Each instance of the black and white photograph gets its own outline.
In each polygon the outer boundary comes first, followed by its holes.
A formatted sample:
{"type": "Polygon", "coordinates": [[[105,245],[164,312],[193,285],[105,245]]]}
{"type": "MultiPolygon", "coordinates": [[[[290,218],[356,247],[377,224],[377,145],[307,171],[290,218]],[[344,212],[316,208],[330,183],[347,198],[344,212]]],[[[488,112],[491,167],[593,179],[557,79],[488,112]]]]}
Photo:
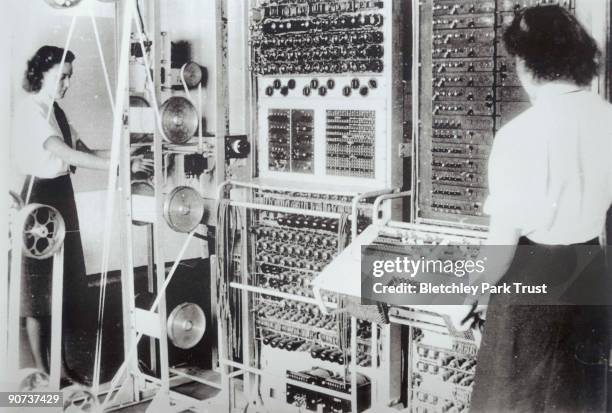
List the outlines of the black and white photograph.
{"type": "Polygon", "coordinates": [[[3,3],[1,133],[4,252],[0,262],[0,412],[232,413],[612,413],[612,3],[608,0],[9,0],[3,3]]]}

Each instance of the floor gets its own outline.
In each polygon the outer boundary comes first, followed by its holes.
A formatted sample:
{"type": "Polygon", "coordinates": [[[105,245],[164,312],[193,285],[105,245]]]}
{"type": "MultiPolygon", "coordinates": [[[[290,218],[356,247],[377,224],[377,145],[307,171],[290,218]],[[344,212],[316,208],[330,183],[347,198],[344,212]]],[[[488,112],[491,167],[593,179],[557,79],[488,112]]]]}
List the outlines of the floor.
{"type": "MultiPolygon", "coordinates": [[[[190,383],[176,388],[177,391],[198,398],[202,400],[214,398],[215,396],[219,394],[219,390],[208,386],[194,383],[190,383]]],[[[120,413],[133,413],[146,412],[150,405],[149,401],[122,408],[114,411],[120,413]]],[[[211,413],[221,412],[222,408],[220,404],[215,404],[214,401],[211,405],[211,413]]],[[[152,411],[148,413],[158,413],[152,411]]],[[[188,412],[191,410],[187,410],[184,412],[188,412]]],[[[160,411],[159,413],[166,413],[160,411]]]]}

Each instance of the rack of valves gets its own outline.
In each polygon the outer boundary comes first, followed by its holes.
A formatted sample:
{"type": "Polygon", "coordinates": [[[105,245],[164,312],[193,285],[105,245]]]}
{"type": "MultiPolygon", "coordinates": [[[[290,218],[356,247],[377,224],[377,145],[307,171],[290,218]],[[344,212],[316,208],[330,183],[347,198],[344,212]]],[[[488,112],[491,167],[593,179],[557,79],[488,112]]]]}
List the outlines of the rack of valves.
{"type": "MultiPolygon", "coordinates": [[[[393,117],[387,98],[394,84],[391,64],[392,38],[395,34],[392,0],[252,0],[249,11],[250,68],[255,82],[254,103],[257,114],[258,176],[303,179],[324,175],[332,184],[350,176],[352,184],[379,178],[381,141],[390,146],[391,127],[385,120],[393,117]]],[[[488,224],[481,207],[487,194],[487,162],[494,135],[501,127],[530,104],[516,74],[514,64],[501,43],[504,27],[511,21],[517,8],[543,3],[559,3],[573,11],[573,1],[503,0],[425,0],[413,3],[413,75],[414,107],[416,118],[414,183],[413,218],[468,229],[483,228],[488,224]]],[[[255,295],[251,310],[257,342],[261,349],[261,364],[270,370],[286,375],[287,381],[282,390],[287,403],[313,411],[343,412],[364,410],[380,395],[375,388],[382,381],[374,377],[382,364],[377,354],[384,353],[381,326],[361,319],[354,324],[357,345],[350,352],[341,344],[339,314],[325,314],[308,300],[315,298],[311,282],[345,247],[339,235],[339,219],[315,218],[308,211],[351,213],[351,196],[298,192],[280,179],[275,189],[252,191],[254,203],[300,210],[304,213],[254,212],[248,236],[252,258],[251,280],[263,292],[255,295]],[[358,390],[357,407],[347,403],[349,399],[336,399],[315,388],[333,389],[343,394],[358,390]],[[347,382],[348,366],[351,362],[367,374],[347,382]]],[[[409,342],[408,393],[404,401],[412,412],[468,412],[478,349],[472,339],[413,328],[409,342]]],[[[400,243],[416,242],[431,235],[412,230],[400,243]]],[[[356,236],[371,222],[372,216],[362,215],[356,236]]],[[[337,305],[339,296],[323,292],[322,301],[337,305]]],[[[399,365],[391,368],[406,370],[399,365]]]]}
{"type": "Polygon", "coordinates": [[[250,33],[251,71],[258,80],[259,93],[257,105],[263,119],[261,132],[267,131],[267,138],[263,146],[262,169],[275,172],[367,179],[377,179],[376,159],[378,148],[376,132],[377,114],[383,120],[384,105],[379,103],[360,108],[347,102],[366,102],[370,99],[386,99],[385,89],[381,81],[389,74],[389,55],[385,50],[390,41],[387,34],[390,9],[385,1],[365,1],[343,0],[339,1],[265,1],[252,11],[250,33]],[[324,149],[316,149],[319,139],[324,149]],[[339,105],[338,99],[346,101],[339,105]],[[322,159],[317,160],[319,151],[322,159]]]}
{"type": "Polygon", "coordinates": [[[419,132],[418,149],[421,187],[418,203],[419,215],[426,218],[457,220],[461,215],[473,224],[486,224],[482,209],[487,192],[487,160],[495,133],[506,123],[529,106],[529,100],[515,72],[515,60],[509,57],[502,41],[503,30],[512,20],[518,8],[539,4],[559,4],[573,11],[574,5],[570,0],[529,1],[499,0],[466,1],[428,0],[420,4],[420,59],[422,64],[419,75],[419,110],[421,125],[419,132]]]}
{"type": "MultiPolygon", "coordinates": [[[[351,214],[352,196],[290,191],[286,189],[259,189],[253,191],[253,203],[274,207],[303,210],[304,214],[259,210],[252,211],[248,232],[250,280],[251,287],[257,289],[249,312],[254,328],[253,340],[260,349],[259,363],[273,376],[284,376],[286,381],[262,377],[265,386],[270,388],[270,397],[297,407],[315,411],[322,406],[330,412],[355,412],[351,403],[351,383],[342,372],[352,364],[364,369],[379,365],[377,360],[372,358],[372,347],[381,334],[380,328],[365,320],[357,320],[354,332],[357,344],[351,349],[341,343],[342,318],[337,314],[325,314],[315,302],[315,296],[311,282],[337,255],[344,247],[350,233],[349,224],[343,227],[340,219],[320,217],[308,214],[309,210],[351,214]],[[332,397],[325,389],[347,395],[342,398],[332,397]]],[[[370,406],[370,378],[360,374],[355,388],[359,395],[357,404],[360,411],[370,406]]],[[[361,233],[372,220],[363,209],[358,215],[357,233],[361,233]]],[[[338,305],[338,295],[323,293],[322,299],[329,304],[338,305]]]]}

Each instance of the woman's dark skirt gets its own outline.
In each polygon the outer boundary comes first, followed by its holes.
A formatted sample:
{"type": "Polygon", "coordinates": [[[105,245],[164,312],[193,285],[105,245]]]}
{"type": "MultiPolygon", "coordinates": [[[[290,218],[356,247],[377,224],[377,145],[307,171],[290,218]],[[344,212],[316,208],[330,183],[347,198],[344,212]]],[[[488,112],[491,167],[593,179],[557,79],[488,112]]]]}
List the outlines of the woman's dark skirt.
{"type": "MultiPolygon", "coordinates": [[[[470,412],[602,412],[606,410],[606,390],[607,361],[609,349],[609,306],[599,305],[517,305],[510,294],[499,294],[491,297],[481,346],[479,352],[470,412]]],[[[526,238],[521,238],[520,246],[531,245],[536,254],[517,253],[509,269],[500,283],[523,282],[533,284],[555,282],[574,273],[577,263],[574,246],[554,246],[534,244],[526,238]]],[[[600,251],[583,272],[575,287],[580,283],[600,290],[607,294],[612,294],[607,278],[604,254],[600,251]]]]}
{"type": "MultiPolygon", "coordinates": [[[[78,217],[71,180],[69,174],[52,179],[46,179],[36,178],[32,190],[29,203],[38,203],[52,206],[59,211],[66,225],[66,235],[64,243],[64,283],[63,294],[64,320],[70,319],[70,312],[74,312],[74,303],[78,302],[78,298],[84,294],[85,278],[85,268],[83,252],[79,229],[78,217]]],[[[51,315],[51,295],[53,259],[36,260],[32,258],[24,257],[23,262],[23,268],[21,310],[22,317],[46,317],[51,315]]],[[[21,197],[25,200],[29,181],[27,179],[21,197]]]]}

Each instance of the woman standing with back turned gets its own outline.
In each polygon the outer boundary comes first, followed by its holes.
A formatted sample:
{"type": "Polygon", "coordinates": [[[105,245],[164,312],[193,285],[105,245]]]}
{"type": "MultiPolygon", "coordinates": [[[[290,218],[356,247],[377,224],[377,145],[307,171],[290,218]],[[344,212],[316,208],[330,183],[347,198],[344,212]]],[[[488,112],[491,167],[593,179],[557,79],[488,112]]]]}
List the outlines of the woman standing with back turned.
{"type": "MultiPolygon", "coordinates": [[[[597,75],[599,53],[595,42],[571,13],[558,6],[540,6],[523,10],[516,15],[503,37],[506,49],[516,62],[518,76],[532,103],[532,107],[505,125],[496,135],[489,161],[489,177],[490,195],[483,210],[491,216],[488,245],[506,245],[506,260],[474,282],[504,283],[555,284],[567,280],[577,267],[576,248],[583,245],[597,247],[605,222],[606,212],[612,200],[612,106],[589,90],[593,78],[597,75]],[[535,254],[519,254],[520,248],[530,248],[535,254]]],[[[480,350],[470,412],[565,412],[604,411],[606,404],[606,360],[609,349],[607,307],[590,305],[588,291],[603,290],[603,294],[612,294],[606,279],[603,254],[599,252],[580,277],[582,290],[567,291],[562,302],[574,305],[521,305],[509,294],[491,296],[480,350]]]]}

